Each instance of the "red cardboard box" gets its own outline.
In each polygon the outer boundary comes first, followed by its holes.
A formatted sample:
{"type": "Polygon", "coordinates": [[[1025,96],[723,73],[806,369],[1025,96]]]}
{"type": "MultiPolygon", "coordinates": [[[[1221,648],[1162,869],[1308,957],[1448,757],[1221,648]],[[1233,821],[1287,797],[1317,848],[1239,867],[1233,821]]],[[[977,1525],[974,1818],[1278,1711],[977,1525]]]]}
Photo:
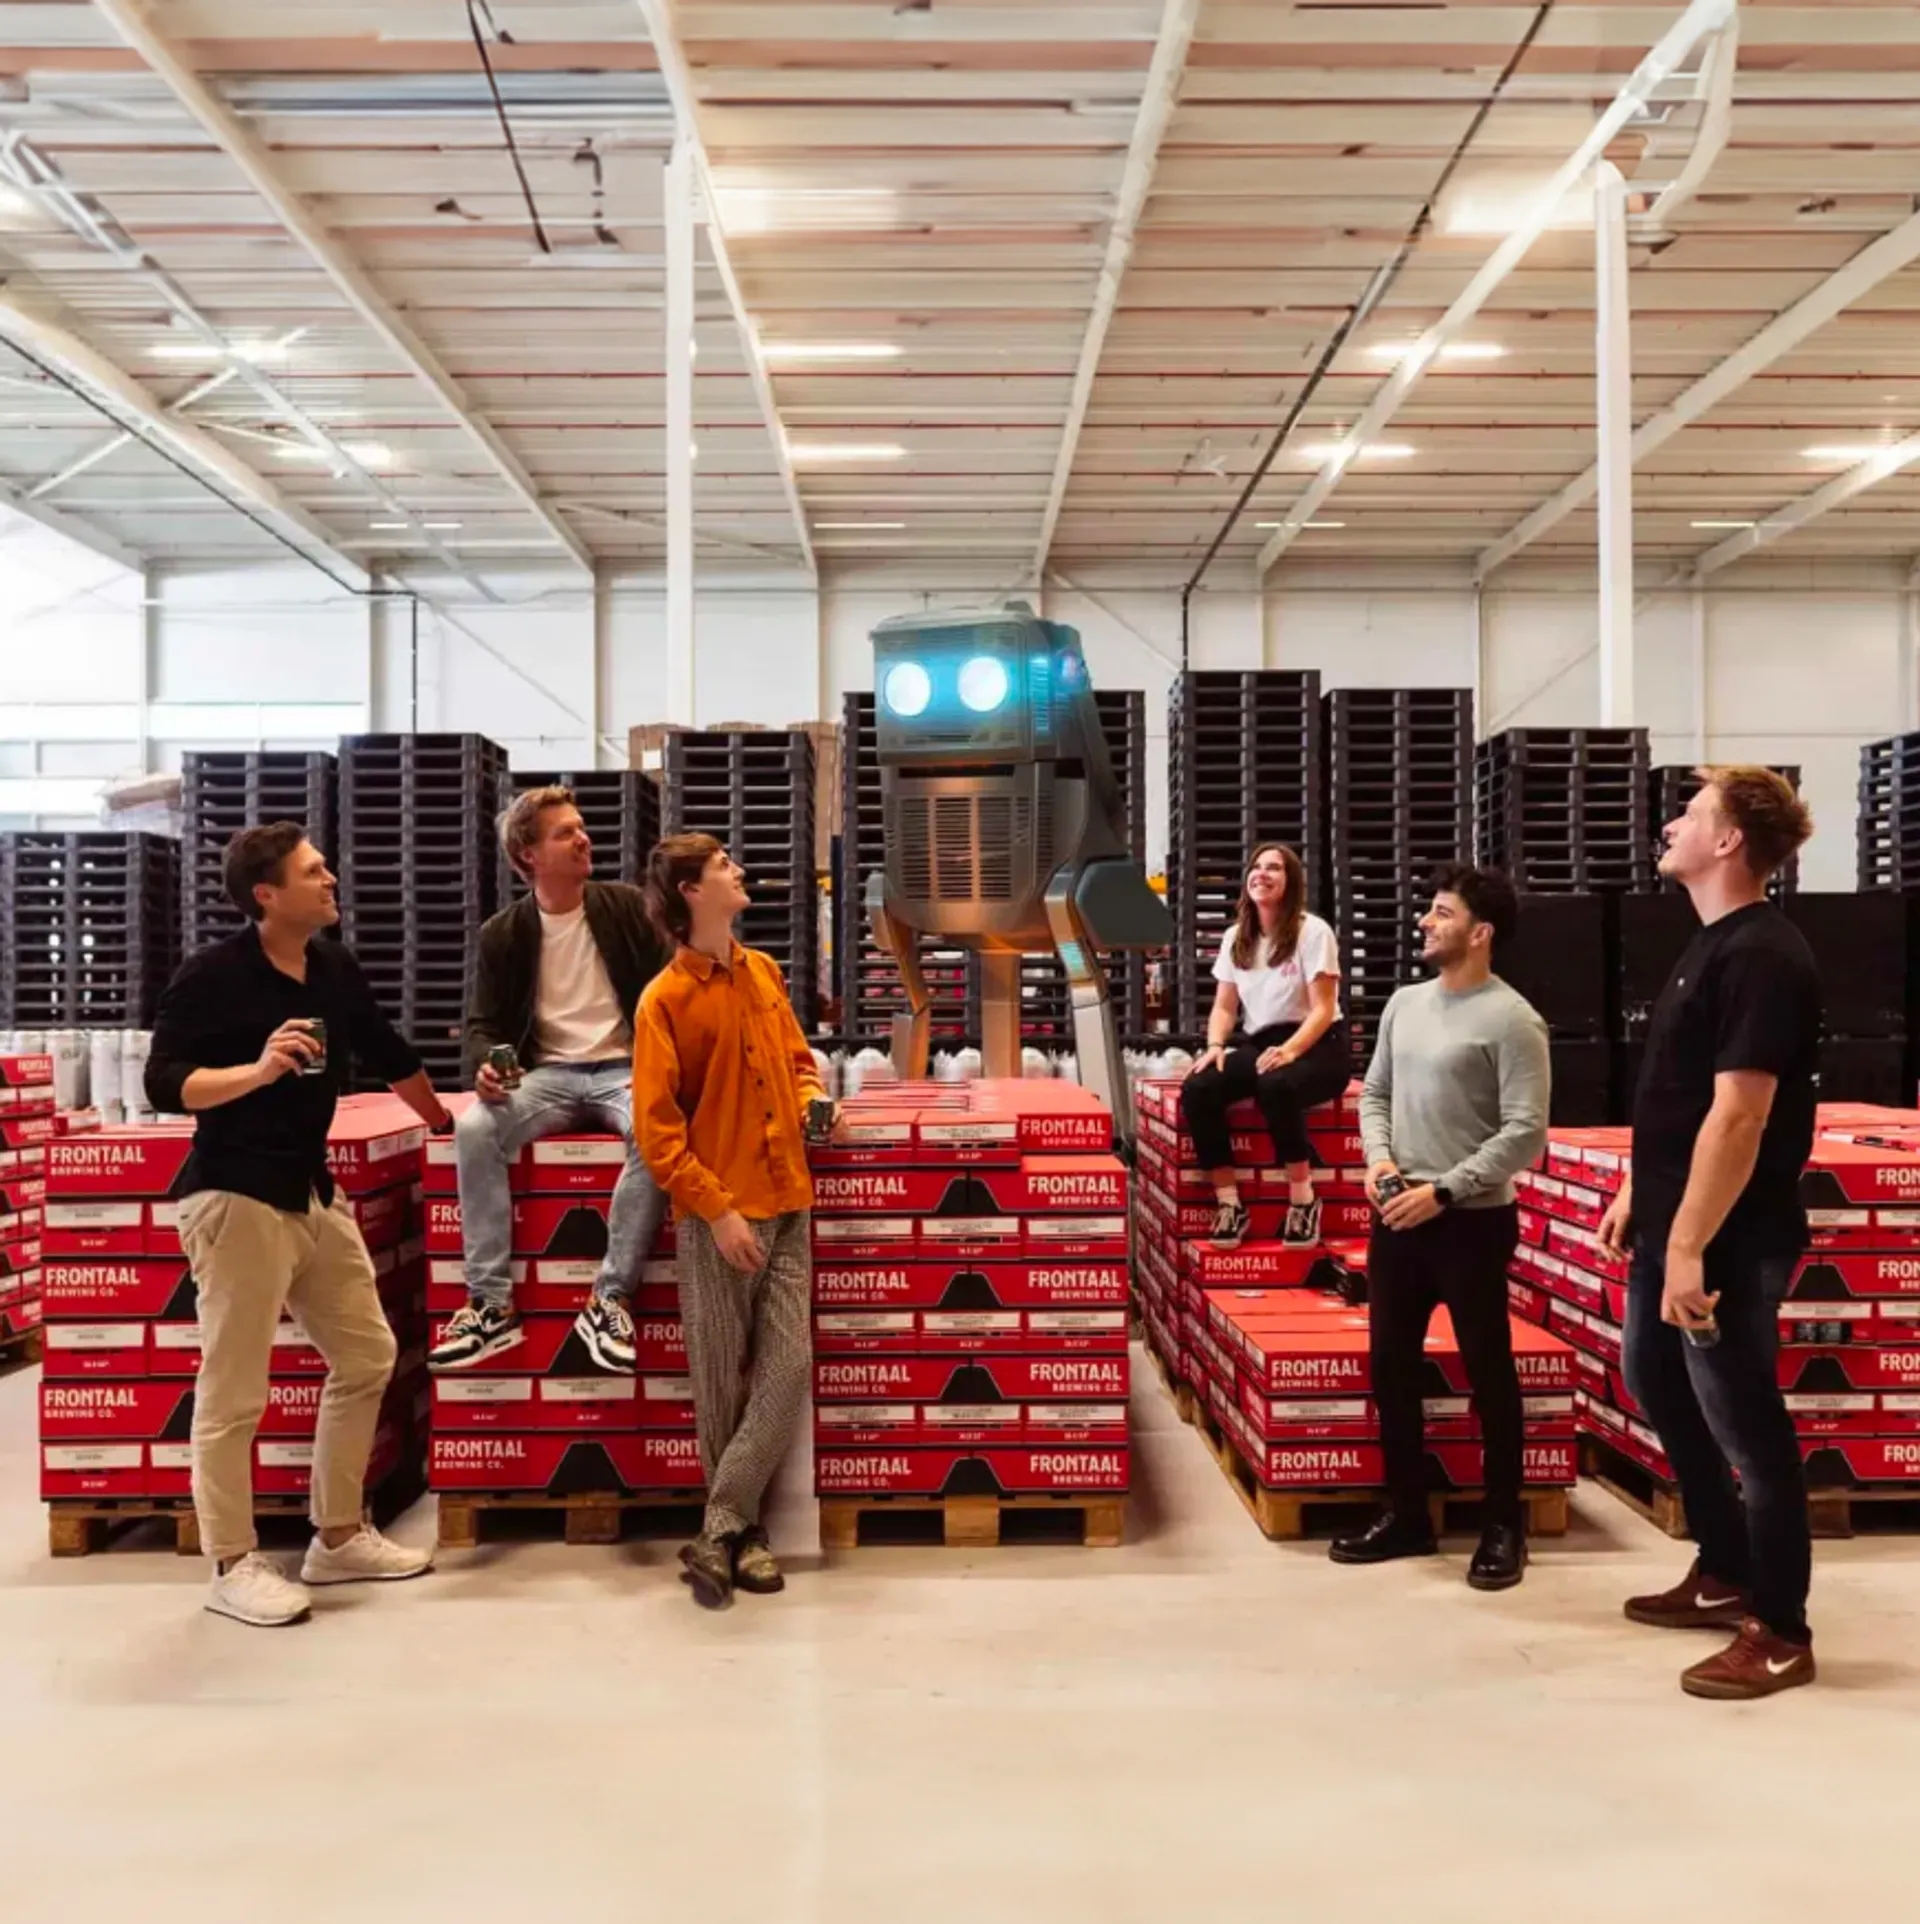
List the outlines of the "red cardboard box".
{"type": "Polygon", "coordinates": [[[20,1175],[9,1174],[0,1178],[0,1220],[28,1210],[39,1211],[44,1207],[46,1186],[44,1174],[20,1175]]]}
{"type": "Polygon", "coordinates": [[[584,1438],[564,1433],[504,1433],[437,1430],[430,1441],[430,1486],[436,1490],[560,1495],[698,1491],[704,1482],[696,1438],[690,1433],[662,1431],[584,1438]]]}
{"type": "Polygon", "coordinates": [[[327,1165],[339,1190],[350,1195],[361,1195],[419,1181],[421,1170],[421,1154],[428,1132],[402,1105],[393,1102],[378,1111],[340,1106],[330,1127],[327,1148],[327,1165]],[[392,1112],[396,1109],[408,1119],[403,1122],[392,1112]]]}
{"type": "Polygon", "coordinates": [[[890,1402],[944,1401],[999,1402],[1087,1400],[1124,1402],[1129,1389],[1129,1358],[1124,1355],[1000,1356],[962,1361],[954,1358],[898,1356],[819,1358],[814,1365],[815,1401],[890,1402]]]}
{"type": "Polygon", "coordinates": [[[40,1498],[44,1501],[75,1498],[142,1497],[148,1495],[146,1446],[139,1442],[41,1442],[40,1498]]]}
{"type": "MultiPolygon", "coordinates": [[[[1243,1419],[1234,1426],[1236,1435],[1261,1486],[1272,1489],[1376,1489],[1384,1483],[1384,1456],[1378,1444],[1359,1442],[1296,1443],[1263,1441],[1243,1419]]],[[[1482,1451],[1478,1441],[1431,1442],[1426,1451],[1430,1487],[1439,1490],[1476,1490],[1483,1485],[1482,1451]]],[[[1568,1487],[1577,1479],[1577,1452],[1572,1438],[1526,1442],[1522,1476],[1527,1487],[1568,1487]]]]}
{"type": "Polygon", "coordinates": [[[1247,1290],[1305,1289],[1322,1290],[1333,1288],[1340,1279],[1340,1265],[1324,1246],[1287,1245],[1274,1240],[1250,1241],[1231,1251],[1216,1250],[1204,1240],[1194,1239],[1180,1244],[1180,1271],[1207,1289],[1228,1288],[1247,1290]]]}
{"type": "MultiPolygon", "coordinates": [[[[256,1497],[303,1497],[310,1493],[314,1445],[311,1439],[263,1436],[254,1444],[253,1490],[256,1497]]],[[[180,1443],[149,1444],[146,1494],[153,1497],[183,1497],[191,1494],[191,1445],[180,1443]]],[[[403,1448],[401,1426],[386,1420],[377,1430],[363,1487],[375,1490],[399,1465],[403,1448]]]]}
{"type": "Polygon", "coordinates": [[[693,1430],[695,1416],[690,1380],[682,1377],[600,1375],[580,1378],[476,1375],[462,1372],[433,1377],[433,1422],[436,1430],[589,1431],[693,1430]]]}
{"type": "Polygon", "coordinates": [[[40,1388],[40,1434],[43,1441],[121,1441],[184,1440],[190,1437],[193,1405],[193,1385],[189,1382],[108,1379],[77,1382],[43,1379],[40,1388]]]}
{"type": "MultiPolygon", "coordinates": [[[[524,1314],[549,1313],[575,1314],[587,1304],[600,1268],[599,1261],[563,1261],[516,1259],[509,1266],[516,1307],[524,1314]]],[[[651,1259],[644,1264],[630,1304],[635,1315],[678,1314],[679,1302],[677,1266],[673,1257],[651,1259]]],[[[442,1257],[429,1262],[425,1304],[430,1313],[451,1316],[468,1302],[464,1263],[460,1258],[442,1257]]]]}
{"type": "MultiPolygon", "coordinates": [[[[1352,1397],[1269,1397],[1248,1383],[1241,1386],[1240,1408],[1255,1434],[1263,1439],[1295,1442],[1309,1439],[1372,1440],[1378,1436],[1378,1408],[1371,1395],[1352,1397]]],[[[1429,1440],[1479,1440],[1479,1426],[1467,1395],[1423,1398],[1425,1433],[1429,1440]]],[[[1535,1439],[1570,1438],[1574,1433],[1574,1398],[1572,1393],[1525,1397],[1525,1434],[1535,1439]]]]}
{"type": "Polygon", "coordinates": [[[130,1319],[188,1320],[197,1313],[197,1287],[183,1256],[167,1259],[46,1259],[41,1272],[46,1314],[50,1321],[70,1320],[108,1322],[130,1319]]]}
{"type": "Polygon", "coordinates": [[[29,1053],[0,1054],[0,1088],[46,1087],[50,1090],[54,1082],[54,1065],[52,1055],[42,1052],[29,1053]]]}
{"type": "Polygon", "coordinates": [[[972,1451],[934,1448],[822,1450],[815,1454],[815,1485],[818,1496],[857,1494],[974,1495],[993,1496],[1042,1491],[1124,1492],[1129,1486],[1130,1452],[1123,1446],[1073,1448],[994,1448],[972,1451]]]}
{"type": "Polygon", "coordinates": [[[870,1447],[881,1449],[1034,1446],[1126,1445],[1127,1439],[1127,1405],[1072,1402],[1059,1404],[913,1402],[880,1404],[830,1403],[815,1406],[814,1432],[816,1453],[870,1447]]]}
{"type": "MultiPolygon", "coordinates": [[[[611,1194],[628,1162],[628,1149],[623,1137],[605,1134],[555,1134],[526,1145],[509,1167],[509,1185],[514,1194],[611,1194]]],[[[457,1195],[457,1150],[452,1137],[430,1138],[425,1145],[424,1184],[427,1194],[457,1195]]],[[[449,1107],[460,1101],[449,1097],[449,1107]]]]}
{"type": "Polygon", "coordinates": [[[163,1198],[169,1195],[194,1141],[192,1124],[163,1123],[140,1126],[118,1126],[71,1137],[56,1136],[48,1145],[47,1171],[50,1196],[62,1198],[163,1198]]]}
{"type": "MultiPolygon", "coordinates": [[[[601,1374],[574,1328],[573,1316],[536,1314],[522,1317],[523,1342],[460,1374],[489,1375],[589,1377],[601,1374]]],[[[688,1367],[683,1328],[678,1317],[648,1316],[635,1319],[637,1372],[644,1375],[684,1376],[688,1367]]],[[[437,1318],[430,1323],[430,1346],[437,1345],[447,1335],[447,1323],[437,1318]]]]}
{"type": "Polygon", "coordinates": [[[1128,1309],[1121,1305],[1099,1308],[976,1310],[851,1309],[814,1311],[814,1345],[821,1354],[846,1355],[885,1352],[945,1354],[1014,1354],[1030,1352],[1125,1352],[1128,1341],[1128,1309]]]}
{"type": "Polygon", "coordinates": [[[868,1307],[985,1309],[1124,1304],[1128,1295],[1126,1263],[1112,1259],[1056,1263],[1019,1259],[976,1265],[920,1261],[849,1263],[823,1259],[815,1265],[812,1301],[821,1308],[868,1307]]]}
{"type": "Polygon", "coordinates": [[[34,1236],[0,1243],[0,1279],[22,1276],[39,1270],[42,1259],[43,1243],[40,1237],[34,1236]]]}
{"type": "Polygon", "coordinates": [[[1825,1137],[1817,1138],[1800,1186],[1801,1200],[1810,1213],[1884,1206],[1920,1211],[1920,1152],[1876,1144],[1836,1142],[1825,1137]]]}
{"type": "Polygon", "coordinates": [[[1807,1467],[1809,1487],[1814,1491],[1885,1484],[1920,1482],[1920,1437],[1853,1439],[1808,1438],[1802,1442],[1802,1454],[1807,1467]]]}
{"type": "MultiPolygon", "coordinates": [[[[602,1194],[517,1196],[512,1203],[511,1249],[514,1256],[599,1262],[607,1251],[607,1215],[610,1198],[602,1194]]],[[[456,1198],[433,1196],[426,1200],[426,1245],[429,1255],[458,1256],[464,1252],[460,1206],[456,1198]]],[[[671,1249],[671,1227],[666,1226],[653,1254],[660,1255],[671,1249]]]]}

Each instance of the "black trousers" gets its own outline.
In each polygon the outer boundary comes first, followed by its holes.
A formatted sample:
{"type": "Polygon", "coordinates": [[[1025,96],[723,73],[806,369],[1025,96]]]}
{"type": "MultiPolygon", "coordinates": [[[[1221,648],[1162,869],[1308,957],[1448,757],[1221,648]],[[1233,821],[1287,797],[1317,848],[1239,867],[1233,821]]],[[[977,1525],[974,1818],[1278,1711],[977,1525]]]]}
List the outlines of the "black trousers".
{"type": "Polygon", "coordinates": [[[1277,1025],[1262,1030],[1228,1049],[1223,1066],[1210,1065],[1187,1078],[1181,1086],[1181,1111],[1202,1169],[1210,1171],[1234,1165],[1227,1113],[1235,1102],[1251,1097],[1256,1101],[1281,1163],[1311,1162],[1312,1152],[1304,1112],[1343,1093],[1351,1077],[1351,1054],[1346,1032],[1337,1022],[1309,1051],[1288,1066],[1262,1073],[1255,1068],[1260,1054],[1289,1040],[1297,1031],[1298,1024],[1277,1025]]]}
{"type": "Polygon", "coordinates": [[[1395,1231],[1377,1220],[1371,1236],[1368,1274],[1371,1370],[1379,1417],[1389,1501],[1397,1515],[1424,1519],[1428,1497],[1422,1404],[1430,1389],[1423,1348],[1435,1306],[1448,1308],[1467,1374],[1484,1450],[1485,1523],[1521,1526],[1524,1414],[1509,1324],[1507,1272],[1518,1238],[1516,1206],[1449,1210],[1417,1228],[1395,1231]]]}

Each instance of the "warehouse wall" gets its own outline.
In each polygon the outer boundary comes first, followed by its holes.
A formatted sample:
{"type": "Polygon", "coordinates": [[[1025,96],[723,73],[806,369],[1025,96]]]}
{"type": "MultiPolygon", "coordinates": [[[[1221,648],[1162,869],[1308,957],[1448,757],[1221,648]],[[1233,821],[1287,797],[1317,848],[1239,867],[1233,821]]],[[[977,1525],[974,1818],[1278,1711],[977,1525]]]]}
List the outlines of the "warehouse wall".
{"type": "MultiPolygon", "coordinates": [[[[619,576],[596,593],[575,574],[536,569],[490,578],[492,602],[462,583],[424,582],[416,676],[408,605],[345,597],[308,570],[293,567],[151,576],[146,599],[125,578],[9,625],[0,652],[0,779],[116,777],[137,767],[143,671],[150,767],[172,767],[189,745],[321,743],[360,727],[421,728],[479,730],[500,739],[523,764],[622,760],[629,725],[660,718],[665,694],[664,592],[656,576],[619,576]]],[[[1481,728],[1596,720],[1598,675],[1591,573],[1576,567],[1524,563],[1501,575],[1476,607],[1465,569],[1426,562],[1346,564],[1294,560],[1264,595],[1224,572],[1191,603],[1191,659],[1196,667],[1317,667],[1328,685],[1479,685],[1481,728]]],[[[1705,599],[1705,750],[1711,756],[1802,762],[1821,830],[1805,866],[1809,887],[1850,887],[1855,753],[1861,741],[1913,722],[1910,601],[1896,565],[1763,562],[1721,576],[1705,599]]],[[[869,629],[910,607],[975,600],[1008,585],[947,567],[938,586],[898,563],[830,569],[820,592],[775,573],[703,579],[697,619],[697,720],[776,723],[837,713],[842,690],[871,685],[869,629]]],[[[1041,605],[1082,632],[1096,682],[1146,690],[1151,749],[1164,754],[1164,694],[1181,656],[1178,592],[1113,567],[1051,578],[1041,605]]],[[[1640,718],[1651,728],[1655,760],[1691,759],[1699,725],[1692,598],[1649,585],[1640,605],[1636,652],[1640,718]]],[[[1151,845],[1164,845],[1164,793],[1151,804],[1151,845]]]]}

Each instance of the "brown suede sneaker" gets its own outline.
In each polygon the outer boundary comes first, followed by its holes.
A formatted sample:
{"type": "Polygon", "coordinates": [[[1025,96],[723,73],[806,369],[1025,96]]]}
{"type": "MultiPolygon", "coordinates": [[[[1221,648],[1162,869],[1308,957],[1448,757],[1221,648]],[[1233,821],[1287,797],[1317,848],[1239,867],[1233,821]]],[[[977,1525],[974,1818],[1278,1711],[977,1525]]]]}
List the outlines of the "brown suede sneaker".
{"type": "Polygon", "coordinates": [[[733,1582],[737,1590],[756,1595],[772,1595],[784,1590],[784,1577],[770,1548],[765,1530],[758,1525],[749,1527],[733,1539],[733,1582]]]}
{"type": "Polygon", "coordinates": [[[1726,1649],[1681,1673],[1681,1688],[1690,1695],[1719,1700],[1750,1700],[1814,1682],[1817,1673],[1812,1647],[1790,1642],[1775,1635],[1755,1618],[1743,1619],[1737,1637],[1726,1649]]]}
{"type": "Polygon", "coordinates": [[[1666,1592],[1632,1597],[1623,1606],[1627,1619],[1646,1626],[1665,1628],[1737,1628],[1748,1613],[1749,1601],[1745,1593],[1702,1575],[1697,1557],[1684,1580],[1666,1592]]]}

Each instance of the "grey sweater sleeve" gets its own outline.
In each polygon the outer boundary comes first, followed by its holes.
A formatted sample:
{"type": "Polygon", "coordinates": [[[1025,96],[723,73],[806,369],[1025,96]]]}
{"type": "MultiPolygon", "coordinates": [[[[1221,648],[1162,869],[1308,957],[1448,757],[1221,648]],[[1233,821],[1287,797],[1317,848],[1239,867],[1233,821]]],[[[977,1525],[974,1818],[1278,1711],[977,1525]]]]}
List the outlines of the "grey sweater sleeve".
{"type": "Polygon", "coordinates": [[[1456,1164],[1442,1180],[1457,1202],[1505,1187],[1516,1175],[1536,1162],[1546,1142],[1550,1087],[1550,1057],[1546,1024],[1525,1001],[1516,997],[1516,1005],[1498,1045],[1500,1128],[1471,1154],[1456,1164]]]}
{"type": "Polygon", "coordinates": [[[1397,991],[1383,1011],[1374,1052],[1364,1079],[1360,1103],[1360,1122],[1365,1157],[1368,1167],[1391,1159],[1392,1069],[1392,1030],[1398,997],[1397,991]]]}

